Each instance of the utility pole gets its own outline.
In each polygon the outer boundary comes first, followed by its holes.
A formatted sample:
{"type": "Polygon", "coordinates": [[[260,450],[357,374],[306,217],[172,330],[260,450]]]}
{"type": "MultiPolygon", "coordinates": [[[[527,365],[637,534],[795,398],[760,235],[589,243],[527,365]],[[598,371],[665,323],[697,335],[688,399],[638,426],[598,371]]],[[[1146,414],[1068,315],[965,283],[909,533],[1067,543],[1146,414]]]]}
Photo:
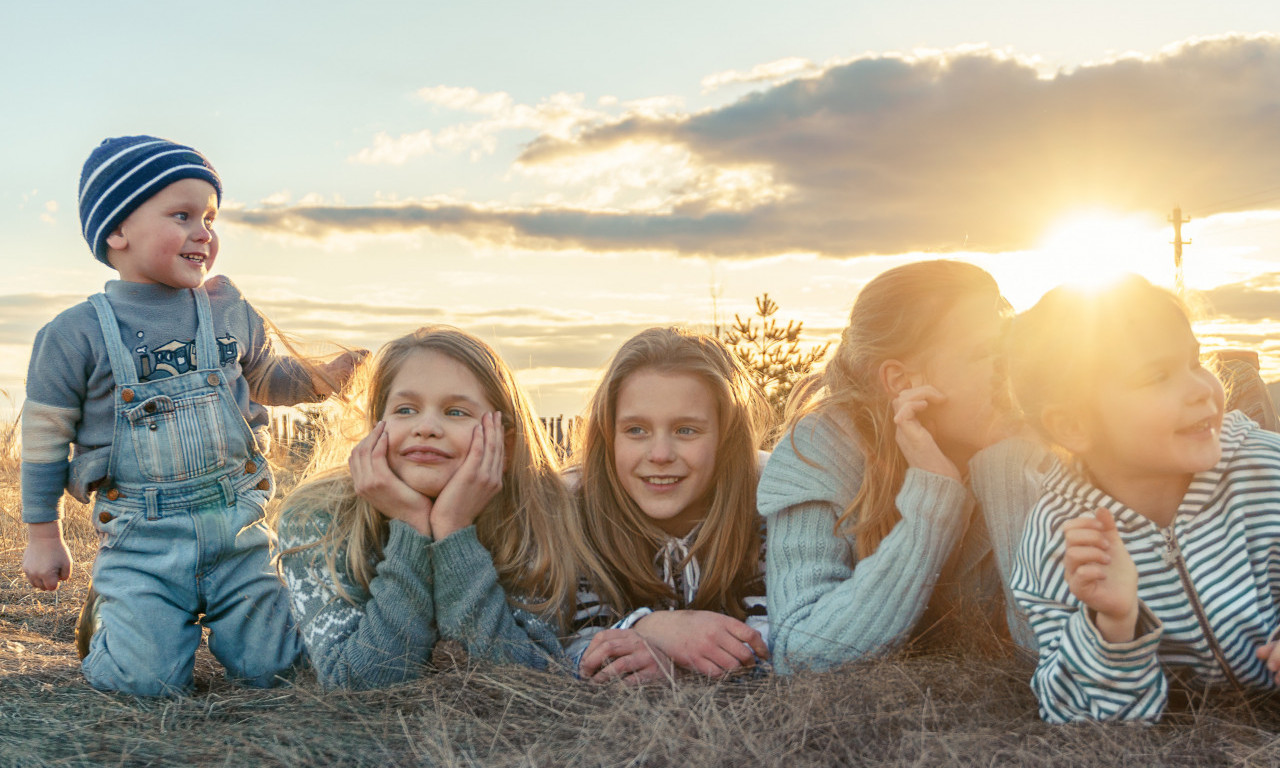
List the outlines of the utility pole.
{"type": "Polygon", "coordinates": [[[1176,205],[1168,220],[1174,225],[1174,238],[1171,242],[1174,246],[1175,281],[1176,293],[1181,298],[1184,294],[1183,261],[1181,246],[1191,244],[1191,240],[1183,241],[1181,235],[1181,224],[1190,222],[1189,218],[1183,218],[1180,206],[1176,205]]]}

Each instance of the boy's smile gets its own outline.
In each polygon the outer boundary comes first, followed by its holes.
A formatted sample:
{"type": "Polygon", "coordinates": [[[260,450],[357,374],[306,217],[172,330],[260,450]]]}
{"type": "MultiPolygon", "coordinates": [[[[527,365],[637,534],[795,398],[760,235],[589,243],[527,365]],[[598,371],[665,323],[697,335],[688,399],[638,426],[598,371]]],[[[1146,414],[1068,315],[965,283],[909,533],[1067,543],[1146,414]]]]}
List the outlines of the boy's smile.
{"type": "Polygon", "coordinates": [[[110,263],[119,271],[121,279],[130,282],[161,284],[176,288],[195,288],[202,284],[218,255],[218,238],[212,227],[218,210],[217,190],[205,180],[187,178],[170,184],[133,211],[107,239],[110,263]]]}

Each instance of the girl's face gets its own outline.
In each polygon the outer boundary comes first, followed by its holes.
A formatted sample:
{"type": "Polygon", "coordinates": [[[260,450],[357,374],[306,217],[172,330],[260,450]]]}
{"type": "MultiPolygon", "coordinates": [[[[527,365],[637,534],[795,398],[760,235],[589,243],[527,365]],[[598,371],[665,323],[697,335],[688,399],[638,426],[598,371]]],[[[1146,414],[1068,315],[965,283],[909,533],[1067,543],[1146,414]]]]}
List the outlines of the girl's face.
{"type": "Polygon", "coordinates": [[[1122,488],[1137,488],[1136,483],[1176,484],[1179,497],[1194,474],[1214,467],[1221,457],[1220,433],[1224,407],[1224,390],[1215,375],[1201,365],[1198,343],[1185,319],[1173,317],[1154,320],[1115,340],[1115,354],[1107,357],[1103,377],[1093,404],[1094,417],[1086,424],[1087,438],[1078,453],[1105,490],[1124,500],[1122,488]]]}
{"type": "Polygon", "coordinates": [[[705,517],[714,476],[720,425],[714,396],[709,386],[696,375],[681,373],[662,373],[649,368],[632,373],[622,382],[617,395],[614,437],[614,465],[623,488],[644,514],[669,535],[681,537],[686,535],[705,517]]]}
{"type": "Polygon", "coordinates": [[[910,361],[914,385],[929,384],[946,396],[944,401],[929,406],[920,416],[920,421],[930,432],[942,451],[955,461],[967,462],[967,458],[997,438],[997,429],[1006,416],[1005,408],[996,403],[1007,403],[1007,381],[1001,367],[997,365],[1006,324],[991,295],[979,294],[961,300],[941,319],[938,332],[932,344],[910,361]]]}
{"type": "Polygon", "coordinates": [[[460,466],[471,444],[474,429],[483,414],[498,409],[486,397],[478,379],[465,365],[451,357],[433,350],[418,350],[407,357],[389,386],[387,401],[382,415],[389,441],[388,465],[399,478],[419,493],[435,498],[460,466]]]}

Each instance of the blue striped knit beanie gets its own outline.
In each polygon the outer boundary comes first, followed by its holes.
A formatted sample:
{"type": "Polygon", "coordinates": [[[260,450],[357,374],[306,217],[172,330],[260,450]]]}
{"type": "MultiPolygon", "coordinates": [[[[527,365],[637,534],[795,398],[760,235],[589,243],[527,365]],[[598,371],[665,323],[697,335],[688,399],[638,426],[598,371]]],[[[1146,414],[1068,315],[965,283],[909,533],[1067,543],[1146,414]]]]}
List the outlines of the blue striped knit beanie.
{"type": "Polygon", "coordinates": [[[208,182],[215,188],[220,206],[222,186],[219,176],[209,161],[193,148],[152,136],[129,136],[105,139],[90,155],[83,167],[79,188],[79,210],[83,235],[98,261],[108,263],[106,238],[135,210],[150,198],[170,184],[181,179],[194,178],[208,182]]]}

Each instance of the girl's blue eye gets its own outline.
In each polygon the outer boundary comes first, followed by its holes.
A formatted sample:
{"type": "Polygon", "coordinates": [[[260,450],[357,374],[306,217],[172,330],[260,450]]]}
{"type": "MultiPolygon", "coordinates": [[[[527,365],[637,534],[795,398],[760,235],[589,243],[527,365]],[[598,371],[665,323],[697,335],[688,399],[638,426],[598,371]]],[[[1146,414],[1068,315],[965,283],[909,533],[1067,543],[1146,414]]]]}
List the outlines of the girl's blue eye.
{"type": "Polygon", "coordinates": [[[631,426],[623,429],[623,433],[627,435],[633,436],[645,434],[643,428],[638,426],[631,426]]]}
{"type": "Polygon", "coordinates": [[[185,212],[178,212],[173,215],[177,220],[185,222],[188,218],[188,214],[185,212]]]}
{"type": "Polygon", "coordinates": [[[406,405],[401,405],[394,409],[393,413],[397,415],[411,415],[417,412],[416,410],[410,406],[406,405]]]}
{"type": "Polygon", "coordinates": [[[465,417],[469,415],[466,411],[460,408],[453,407],[445,410],[445,415],[453,417],[465,417]]]}
{"type": "Polygon", "coordinates": [[[698,431],[692,427],[681,427],[676,430],[677,435],[689,436],[696,435],[698,431]]]}

